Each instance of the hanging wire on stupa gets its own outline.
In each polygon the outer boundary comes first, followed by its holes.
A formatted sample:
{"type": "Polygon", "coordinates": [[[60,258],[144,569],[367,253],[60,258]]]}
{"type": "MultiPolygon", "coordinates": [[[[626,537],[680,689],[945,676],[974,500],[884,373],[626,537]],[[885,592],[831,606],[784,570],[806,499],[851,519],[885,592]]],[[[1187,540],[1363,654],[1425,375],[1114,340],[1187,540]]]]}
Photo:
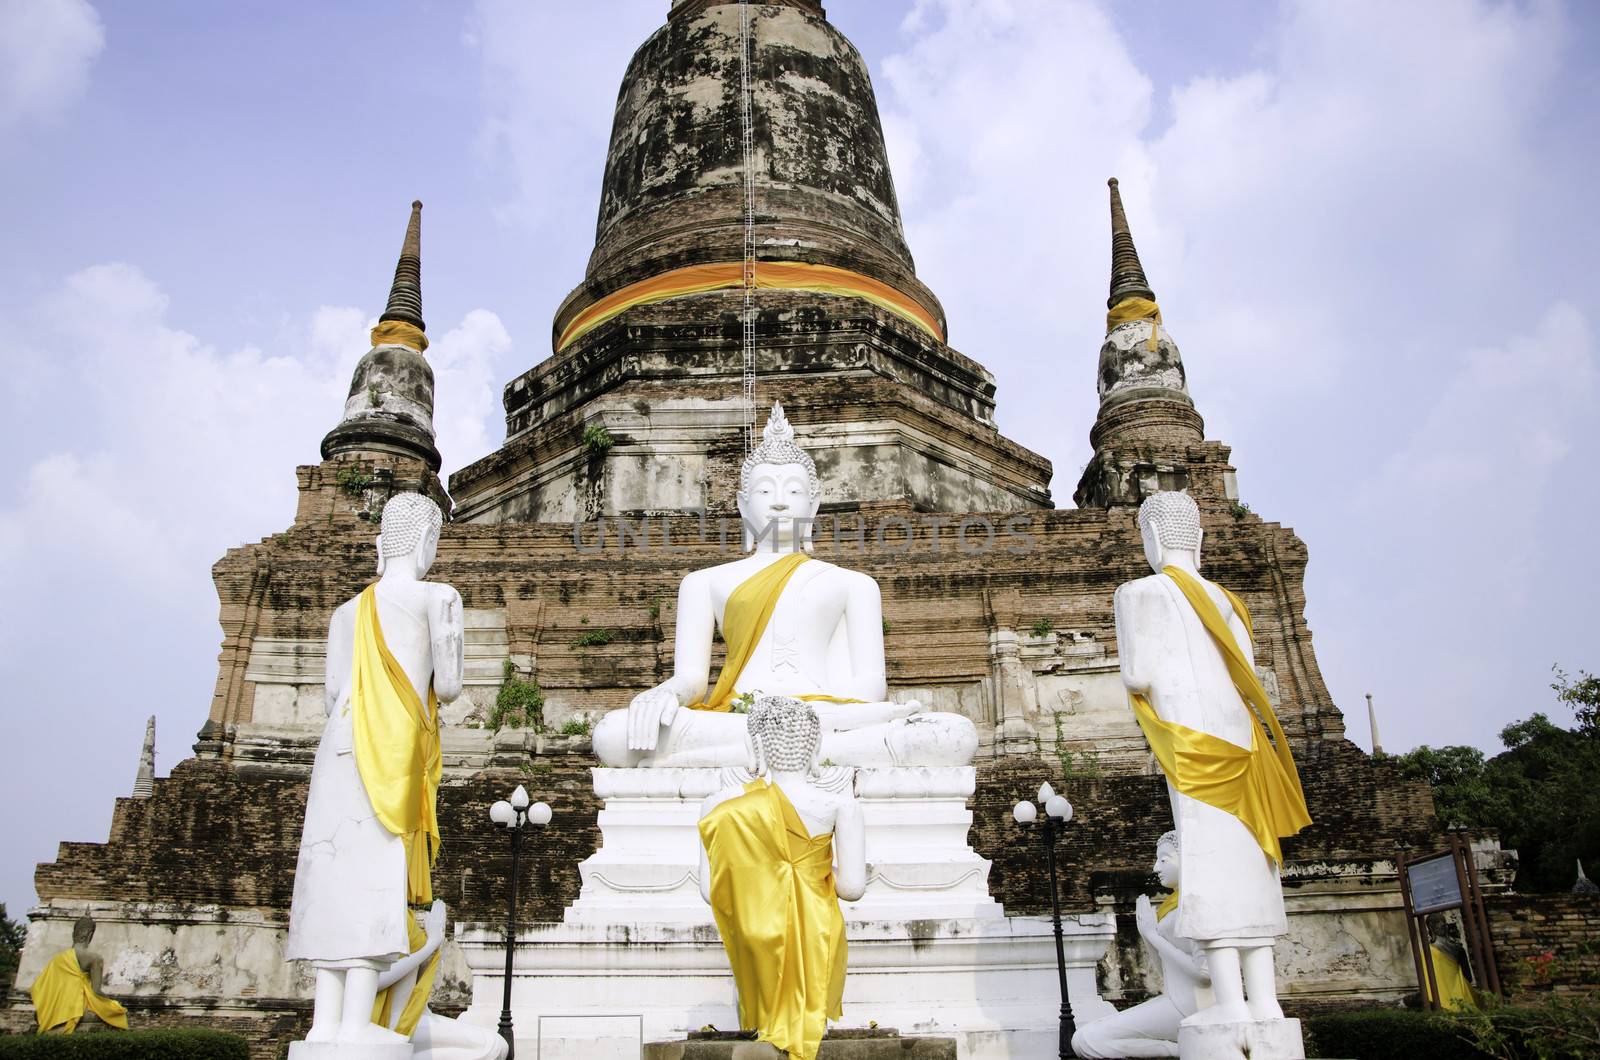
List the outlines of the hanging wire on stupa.
{"type": "Polygon", "coordinates": [[[756,284],[755,267],[755,188],[750,67],[751,63],[751,39],[748,0],[740,0],[740,60],[743,176],[744,184],[743,279],[742,341],[743,365],[743,409],[744,447],[747,455],[755,446],[755,317],[754,292],[756,284]]]}

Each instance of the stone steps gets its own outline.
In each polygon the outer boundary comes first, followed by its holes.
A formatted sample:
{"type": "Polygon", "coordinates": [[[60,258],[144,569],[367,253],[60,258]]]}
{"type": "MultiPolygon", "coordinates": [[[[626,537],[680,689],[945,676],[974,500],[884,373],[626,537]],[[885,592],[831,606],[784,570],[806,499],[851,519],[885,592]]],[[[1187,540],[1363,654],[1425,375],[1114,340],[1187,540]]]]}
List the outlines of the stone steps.
{"type": "MultiPolygon", "coordinates": [[[[837,1029],[828,1034],[820,1044],[817,1060],[957,1060],[957,1046],[954,1038],[901,1037],[898,1031],[890,1029],[855,1030],[837,1029]]],[[[784,1055],[769,1044],[754,1042],[747,1034],[735,1032],[701,1032],[690,1035],[689,1040],[648,1043],[643,1050],[643,1060],[783,1060],[784,1055]]]]}

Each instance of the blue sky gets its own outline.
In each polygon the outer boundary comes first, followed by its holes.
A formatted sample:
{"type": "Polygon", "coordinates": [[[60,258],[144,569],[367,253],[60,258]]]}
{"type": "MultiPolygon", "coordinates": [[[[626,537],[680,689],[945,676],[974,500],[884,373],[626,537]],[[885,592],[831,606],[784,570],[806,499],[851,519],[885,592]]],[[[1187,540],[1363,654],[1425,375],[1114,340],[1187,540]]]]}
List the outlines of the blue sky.
{"type": "MultiPolygon", "coordinates": [[[[876,84],[912,254],[949,314],[952,344],[996,373],[1001,429],[1054,461],[1063,506],[1087,457],[1108,265],[1104,177],[1120,176],[1136,238],[1211,436],[1233,445],[1244,500],[1309,543],[1308,614],[1323,671],[1358,743],[1367,744],[1362,693],[1376,693],[1388,749],[1459,741],[1494,748],[1499,727],[1540,708],[1565,721],[1548,690],[1550,665],[1597,669],[1594,464],[1600,433],[1597,267],[1597,22],[1592,5],[1422,0],[1407,4],[1048,0],[834,0],[829,16],[866,55],[876,84]]],[[[424,300],[439,380],[439,443],[449,470],[491,451],[503,437],[499,387],[549,354],[550,317],[589,254],[611,109],[627,58],[664,16],[667,0],[285,3],[0,0],[0,427],[8,459],[0,470],[0,669],[22,755],[0,781],[0,797],[31,810],[8,828],[0,897],[15,912],[32,904],[31,869],[63,839],[102,840],[115,796],[129,791],[145,716],[158,714],[161,772],[185,755],[210,703],[219,635],[209,567],[227,548],[283,529],[294,513],[294,465],[314,461],[385,294],[410,200],[424,199],[424,300]]]]}

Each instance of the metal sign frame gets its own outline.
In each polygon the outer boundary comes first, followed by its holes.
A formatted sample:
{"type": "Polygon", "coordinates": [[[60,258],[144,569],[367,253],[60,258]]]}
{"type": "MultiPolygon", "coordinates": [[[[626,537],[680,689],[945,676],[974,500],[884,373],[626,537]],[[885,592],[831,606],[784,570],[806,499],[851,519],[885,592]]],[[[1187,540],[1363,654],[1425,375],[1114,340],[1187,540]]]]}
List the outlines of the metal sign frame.
{"type": "Polygon", "coordinates": [[[1503,997],[1486,912],[1469,842],[1459,830],[1448,832],[1448,849],[1414,858],[1408,857],[1409,848],[1403,845],[1397,853],[1396,864],[1420,993],[1428,1009],[1439,1010],[1442,1005],[1432,954],[1432,936],[1426,918],[1435,913],[1459,909],[1469,965],[1474,970],[1477,987],[1503,997]],[[1414,869],[1424,870],[1420,898],[1413,888],[1414,869]]]}

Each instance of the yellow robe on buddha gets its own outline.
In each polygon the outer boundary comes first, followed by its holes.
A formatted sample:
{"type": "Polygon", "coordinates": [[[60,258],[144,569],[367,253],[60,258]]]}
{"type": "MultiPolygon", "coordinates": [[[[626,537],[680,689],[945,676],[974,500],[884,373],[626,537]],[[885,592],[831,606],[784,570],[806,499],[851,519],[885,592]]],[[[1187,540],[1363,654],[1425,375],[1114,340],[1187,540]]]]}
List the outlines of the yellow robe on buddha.
{"type": "Polygon", "coordinates": [[[1469,1011],[1478,1009],[1478,1005],[1463,967],[1448,952],[1436,945],[1430,944],[1432,963],[1441,1007],[1448,1011],[1469,1011]]]}
{"type": "Polygon", "coordinates": [[[709,862],[711,905],[737,985],[740,1025],[796,1060],[814,1060],[828,1020],[840,1018],[846,962],[844,924],[833,876],[832,833],[812,837],[782,789],[758,779],[745,787],[744,793],[714,807],[698,825],[709,862]]]}
{"type": "Polygon", "coordinates": [[[359,597],[351,686],[354,755],[361,779],[376,816],[388,831],[403,838],[406,856],[408,901],[422,906],[432,902],[430,871],[441,847],[436,812],[437,791],[443,773],[437,698],[430,684],[426,707],[419,698],[407,674],[386,646],[376,606],[375,585],[369,585],[359,597]]]}
{"type": "MultiPolygon", "coordinates": [[[[691,709],[719,712],[730,712],[738,680],[766,629],[777,603],[790,579],[800,565],[812,558],[807,553],[795,552],[767,566],[736,586],[725,605],[722,627],[726,648],[724,661],[715,685],[704,700],[689,705],[691,709]]],[[[861,703],[858,699],[843,698],[827,694],[809,694],[793,697],[810,702],[861,703]]]]}
{"type": "Polygon", "coordinates": [[[95,993],[91,986],[89,975],[81,969],[74,949],[67,949],[50,960],[35,979],[29,991],[36,1013],[39,1034],[59,1028],[65,1033],[72,1033],[88,1009],[108,1025],[124,1030],[129,1029],[126,1009],[118,1002],[95,993]]]}
{"type": "MultiPolygon", "coordinates": [[[[1248,749],[1213,735],[1160,718],[1145,695],[1130,692],[1132,708],[1167,779],[1179,793],[1235,816],[1250,832],[1264,853],[1276,864],[1283,862],[1280,839],[1294,835],[1312,823],[1288,742],[1253,665],[1240,648],[1221,613],[1198,579],[1170,565],[1161,572],[1177,584],[1221,654],[1238,695],[1255,717],[1248,749]]],[[[1254,636],[1248,611],[1239,597],[1222,589],[1252,640],[1254,636]]]]}
{"type": "MultiPolygon", "coordinates": [[[[442,947],[417,969],[415,983],[397,1017],[394,1011],[394,1000],[398,984],[380,990],[375,998],[372,1022],[395,1031],[408,1038],[413,1034],[428,1003],[440,963],[442,947]]],[[[411,953],[415,953],[427,943],[427,936],[413,916],[407,916],[407,923],[411,953]]]]}

